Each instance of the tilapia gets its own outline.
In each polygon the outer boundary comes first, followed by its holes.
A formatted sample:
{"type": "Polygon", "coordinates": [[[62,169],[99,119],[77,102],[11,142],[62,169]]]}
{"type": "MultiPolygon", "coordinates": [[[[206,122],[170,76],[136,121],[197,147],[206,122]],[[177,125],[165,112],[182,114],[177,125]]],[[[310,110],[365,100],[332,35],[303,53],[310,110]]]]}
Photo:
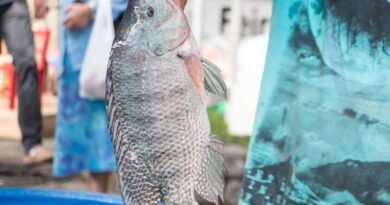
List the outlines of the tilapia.
{"type": "Polygon", "coordinates": [[[225,96],[226,88],[215,65],[202,58],[185,15],[179,6],[172,0],[148,0],[134,1],[130,0],[112,49],[107,76],[107,86],[106,99],[109,127],[115,151],[121,192],[126,205],[134,205],[163,203],[169,205],[223,204],[224,169],[222,156],[223,144],[217,137],[211,134],[206,108],[205,99],[208,92],[225,96]]]}

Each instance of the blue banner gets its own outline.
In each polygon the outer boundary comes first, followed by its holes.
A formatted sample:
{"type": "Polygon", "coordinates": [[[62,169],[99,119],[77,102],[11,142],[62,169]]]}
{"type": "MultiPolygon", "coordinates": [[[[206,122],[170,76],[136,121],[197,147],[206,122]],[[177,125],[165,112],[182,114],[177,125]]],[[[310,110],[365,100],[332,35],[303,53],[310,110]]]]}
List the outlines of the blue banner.
{"type": "Polygon", "coordinates": [[[390,14],[390,3],[386,0],[274,0],[269,47],[253,134],[251,139],[239,205],[293,205],[297,204],[308,205],[336,204],[343,205],[379,205],[390,204],[390,14]]]}

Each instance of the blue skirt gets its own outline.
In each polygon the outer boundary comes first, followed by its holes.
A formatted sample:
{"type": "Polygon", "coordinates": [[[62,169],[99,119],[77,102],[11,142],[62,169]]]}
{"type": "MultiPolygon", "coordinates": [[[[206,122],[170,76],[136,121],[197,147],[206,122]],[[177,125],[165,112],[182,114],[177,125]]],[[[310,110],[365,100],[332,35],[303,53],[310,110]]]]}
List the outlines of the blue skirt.
{"type": "Polygon", "coordinates": [[[79,78],[80,72],[72,68],[69,58],[65,55],[64,62],[64,71],[59,78],[58,85],[59,102],[56,125],[55,142],[56,142],[53,169],[54,175],[60,177],[78,174],[82,172],[107,172],[114,171],[116,167],[113,148],[107,127],[107,119],[104,100],[88,100],[80,98],[79,93],[79,78]]]}

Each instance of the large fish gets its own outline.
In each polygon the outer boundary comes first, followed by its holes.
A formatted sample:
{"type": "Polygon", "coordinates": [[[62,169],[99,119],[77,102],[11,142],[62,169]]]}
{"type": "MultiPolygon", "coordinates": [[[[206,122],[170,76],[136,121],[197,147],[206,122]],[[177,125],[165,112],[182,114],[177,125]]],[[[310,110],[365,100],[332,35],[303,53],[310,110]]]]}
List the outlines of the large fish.
{"type": "Polygon", "coordinates": [[[114,43],[108,69],[107,82],[107,107],[110,132],[112,137],[116,155],[121,192],[126,205],[137,205],[162,203],[169,205],[222,204],[224,179],[223,174],[222,142],[210,133],[210,126],[206,110],[205,97],[207,91],[224,96],[225,92],[225,85],[219,78],[219,71],[213,64],[206,60],[202,59],[184,13],[178,5],[172,0],[148,0],[130,1],[114,43]]]}

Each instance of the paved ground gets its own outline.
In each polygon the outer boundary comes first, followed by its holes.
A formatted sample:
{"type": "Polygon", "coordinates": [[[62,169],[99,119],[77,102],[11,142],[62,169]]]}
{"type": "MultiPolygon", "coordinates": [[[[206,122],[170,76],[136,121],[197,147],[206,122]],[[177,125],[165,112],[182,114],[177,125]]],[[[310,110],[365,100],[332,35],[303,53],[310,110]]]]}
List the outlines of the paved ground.
{"type": "MultiPolygon", "coordinates": [[[[52,174],[52,163],[47,163],[39,166],[31,167],[26,167],[22,166],[21,161],[23,155],[23,151],[19,141],[2,139],[0,137],[0,187],[27,187],[55,189],[65,189],[72,190],[87,191],[88,187],[87,185],[88,175],[86,174],[68,178],[54,178],[52,174]]],[[[245,160],[246,148],[238,145],[227,145],[225,148],[225,164],[227,169],[225,193],[226,193],[225,198],[226,205],[237,205],[238,200],[245,160]]],[[[109,192],[115,194],[119,194],[118,185],[116,181],[116,177],[113,173],[111,177],[109,192]]],[[[53,138],[44,138],[44,146],[54,148],[53,138]]]]}
{"type": "MultiPolygon", "coordinates": [[[[7,106],[8,101],[0,98],[0,187],[29,187],[42,188],[59,189],[82,190],[87,190],[88,188],[87,184],[88,176],[87,174],[68,178],[54,178],[52,174],[52,163],[47,163],[39,166],[31,167],[23,167],[21,161],[23,154],[23,150],[19,140],[21,135],[17,121],[17,109],[9,110],[7,106]]],[[[56,97],[46,93],[43,97],[43,107],[42,111],[43,115],[43,136],[53,136],[54,132],[55,116],[57,108],[57,101],[56,97]]],[[[116,181],[116,176],[112,176],[110,191],[112,193],[119,193],[118,187],[116,181]]],[[[51,137],[44,137],[44,145],[47,147],[54,148],[54,139],[51,137]]]]}
{"type": "MultiPolygon", "coordinates": [[[[61,189],[77,190],[88,191],[87,183],[88,175],[84,174],[80,176],[65,178],[54,178],[52,174],[52,163],[49,162],[38,166],[30,167],[24,167],[21,163],[21,159],[23,155],[23,150],[19,141],[0,139],[0,187],[31,187],[38,188],[61,189]]],[[[116,176],[111,176],[110,193],[119,193],[118,188],[117,190],[116,176]]],[[[45,138],[44,143],[46,147],[54,148],[53,138],[45,138]]]]}
{"type": "MultiPolygon", "coordinates": [[[[0,98],[0,139],[7,139],[20,140],[21,134],[17,118],[17,113],[16,104],[15,109],[9,109],[7,105],[8,105],[8,101],[6,99],[0,98]]],[[[57,98],[49,93],[45,93],[42,98],[42,111],[43,127],[42,134],[45,136],[54,136],[55,118],[57,111],[57,98]]],[[[17,104],[17,99],[16,102],[17,104]]]]}

